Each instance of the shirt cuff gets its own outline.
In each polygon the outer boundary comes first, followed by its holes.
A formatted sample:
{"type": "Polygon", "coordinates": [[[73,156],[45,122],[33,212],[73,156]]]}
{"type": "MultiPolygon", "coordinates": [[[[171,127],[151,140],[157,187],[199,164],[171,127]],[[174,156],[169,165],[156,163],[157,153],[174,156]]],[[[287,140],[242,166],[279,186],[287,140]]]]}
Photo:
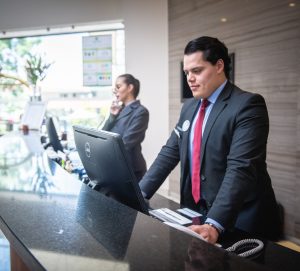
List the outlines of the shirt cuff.
{"type": "Polygon", "coordinates": [[[224,228],[223,226],[214,220],[210,218],[207,218],[205,222],[206,223],[210,223],[214,225],[218,230],[219,228],[219,232],[222,233],[223,233],[225,229],[224,228]]]}

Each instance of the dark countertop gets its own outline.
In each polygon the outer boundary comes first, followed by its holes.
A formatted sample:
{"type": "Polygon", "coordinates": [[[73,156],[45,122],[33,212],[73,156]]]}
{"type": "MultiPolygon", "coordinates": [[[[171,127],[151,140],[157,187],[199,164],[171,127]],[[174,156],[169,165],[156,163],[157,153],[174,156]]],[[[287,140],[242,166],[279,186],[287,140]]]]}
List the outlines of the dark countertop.
{"type": "MultiPolygon", "coordinates": [[[[30,133],[26,136],[16,133],[12,133],[0,138],[0,225],[1,229],[11,245],[31,270],[132,270],[286,270],[293,270],[300,266],[300,254],[271,242],[265,241],[264,251],[254,259],[245,259],[227,252],[223,249],[209,244],[170,227],[155,219],[134,210],[92,189],[64,170],[47,156],[39,144],[39,134],[30,133]]],[[[166,207],[175,210],[178,204],[156,194],[150,205],[155,208],[166,207]]],[[[219,241],[225,247],[248,235],[237,231],[225,234],[219,241]]]]}

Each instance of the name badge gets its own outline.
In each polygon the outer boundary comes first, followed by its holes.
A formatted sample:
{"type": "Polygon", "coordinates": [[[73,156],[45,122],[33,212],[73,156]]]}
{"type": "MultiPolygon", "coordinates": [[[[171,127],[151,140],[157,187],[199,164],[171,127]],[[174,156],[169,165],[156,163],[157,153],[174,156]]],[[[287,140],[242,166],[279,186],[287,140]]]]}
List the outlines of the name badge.
{"type": "Polygon", "coordinates": [[[184,131],[184,132],[188,130],[190,126],[190,121],[189,120],[185,120],[182,126],[182,131],[184,131]]]}

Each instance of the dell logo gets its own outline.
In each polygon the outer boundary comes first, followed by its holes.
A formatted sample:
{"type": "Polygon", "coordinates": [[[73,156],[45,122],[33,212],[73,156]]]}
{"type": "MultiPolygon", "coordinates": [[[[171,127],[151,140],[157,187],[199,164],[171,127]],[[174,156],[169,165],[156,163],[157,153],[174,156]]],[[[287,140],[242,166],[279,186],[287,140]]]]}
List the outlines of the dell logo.
{"type": "Polygon", "coordinates": [[[89,142],[86,142],[85,145],[85,152],[87,157],[90,158],[91,154],[91,151],[89,142]]]}

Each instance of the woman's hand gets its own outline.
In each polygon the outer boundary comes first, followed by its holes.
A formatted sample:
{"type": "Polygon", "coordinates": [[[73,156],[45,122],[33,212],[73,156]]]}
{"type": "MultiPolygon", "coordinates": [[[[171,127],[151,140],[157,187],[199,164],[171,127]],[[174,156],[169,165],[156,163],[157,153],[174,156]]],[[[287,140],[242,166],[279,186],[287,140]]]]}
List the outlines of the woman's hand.
{"type": "Polygon", "coordinates": [[[121,111],[123,107],[122,105],[124,104],[120,101],[116,100],[114,100],[111,105],[110,112],[113,115],[118,115],[121,111]]]}

